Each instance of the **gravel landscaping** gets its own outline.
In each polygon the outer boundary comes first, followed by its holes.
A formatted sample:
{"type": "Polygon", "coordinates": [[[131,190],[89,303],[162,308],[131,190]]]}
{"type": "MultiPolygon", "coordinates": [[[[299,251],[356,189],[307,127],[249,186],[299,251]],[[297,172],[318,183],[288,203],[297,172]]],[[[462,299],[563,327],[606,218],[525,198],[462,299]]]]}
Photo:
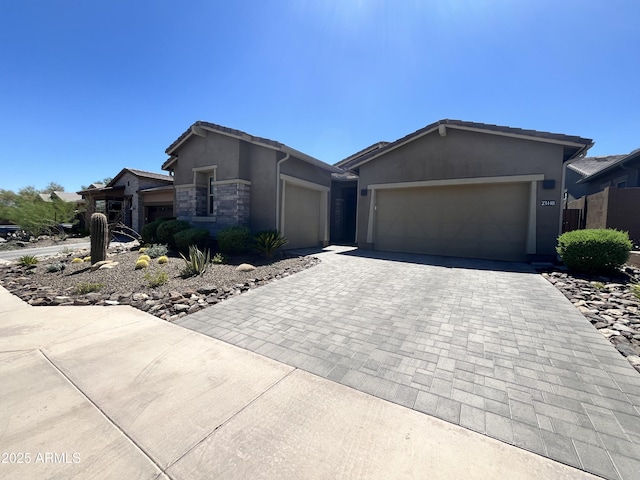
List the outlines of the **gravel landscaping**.
{"type": "Polygon", "coordinates": [[[616,348],[625,357],[636,370],[640,373],[640,299],[633,293],[632,286],[640,284],[640,269],[629,266],[625,266],[621,276],[614,278],[576,275],[566,271],[557,270],[541,273],[544,277],[564,294],[574,305],[616,348]]]}
{"type": "Polygon", "coordinates": [[[235,259],[229,264],[210,264],[204,275],[182,278],[181,273],[185,263],[180,256],[169,256],[167,264],[160,264],[157,259],[152,259],[148,268],[136,270],[135,265],[140,253],[134,249],[136,244],[123,244],[115,248],[111,248],[107,259],[113,262],[108,267],[93,270],[88,262],[73,263],[73,258],[82,258],[90,254],[88,250],[61,254],[40,260],[35,267],[29,268],[12,263],[0,266],[0,285],[33,306],[56,305],[109,305],[128,304],[166,320],[171,321],[248,290],[315,265],[319,261],[314,257],[305,257],[284,255],[269,262],[258,258],[235,259]],[[152,287],[154,280],[161,279],[166,273],[166,283],[152,287]]]}

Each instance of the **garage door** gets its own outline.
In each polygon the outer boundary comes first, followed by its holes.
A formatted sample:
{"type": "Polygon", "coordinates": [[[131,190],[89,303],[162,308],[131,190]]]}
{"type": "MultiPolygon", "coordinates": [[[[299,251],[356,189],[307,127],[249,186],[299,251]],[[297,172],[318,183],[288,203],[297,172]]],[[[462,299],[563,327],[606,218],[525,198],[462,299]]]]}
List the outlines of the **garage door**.
{"type": "Polygon", "coordinates": [[[322,194],[320,191],[302,187],[290,183],[286,183],[285,190],[284,236],[290,241],[284,248],[288,249],[297,248],[316,247],[320,244],[321,220],[321,200],[322,194]]]}
{"type": "Polygon", "coordinates": [[[376,202],[374,244],[375,249],[380,250],[515,261],[525,261],[529,202],[529,183],[519,183],[388,189],[376,190],[376,202]]]}

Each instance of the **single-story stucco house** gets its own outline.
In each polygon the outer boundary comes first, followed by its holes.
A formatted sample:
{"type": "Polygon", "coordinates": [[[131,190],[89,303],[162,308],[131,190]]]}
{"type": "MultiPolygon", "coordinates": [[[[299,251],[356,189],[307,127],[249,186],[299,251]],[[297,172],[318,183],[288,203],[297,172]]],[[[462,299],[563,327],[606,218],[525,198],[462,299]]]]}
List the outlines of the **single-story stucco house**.
{"type": "Polygon", "coordinates": [[[86,189],[78,192],[85,200],[86,210],[85,214],[87,226],[92,214],[96,212],[104,213],[110,222],[119,221],[136,231],[140,232],[144,224],[157,218],[173,216],[173,178],[169,175],[128,168],[123,168],[107,185],[97,184],[92,184],[86,189]]]}
{"type": "Polygon", "coordinates": [[[555,248],[560,230],[563,187],[566,162],[582,156],[593,144],[593,140],[574,136],[479,123],[445,119],[433,123],[391,143],[380,142],[334,165],[357,175],[357,179],[342,179],[342,196],[349,189],[355,189],[357,204],[355,239],[358,247],[379,250],[514,261],[552,260],[556,258],[555,248]]]}
{"type": "Polygon", "coordinates": [[[168,159],[161,168],[172,173],[175,187],[175,216],[198,227],[208,229],[214,237],[222,229],[229,226],[248,226],[253,232],[272,229],[281,231],[289,242],[284,248],[314,247],[329,244],[329,207],[332,173],[342,173],[339,169],[276,141],[254,136],[241,131],[202,121],[196,121],[166,149],[168,159]]]}
{"type": "Polygon", "coordinates": [[[582,228],[613,228],[627,232],[635,245],[640,245],[640,148],[628,154],[580,158],[567,165],[564,223],[565,230],[572,230],[582,228]]]}

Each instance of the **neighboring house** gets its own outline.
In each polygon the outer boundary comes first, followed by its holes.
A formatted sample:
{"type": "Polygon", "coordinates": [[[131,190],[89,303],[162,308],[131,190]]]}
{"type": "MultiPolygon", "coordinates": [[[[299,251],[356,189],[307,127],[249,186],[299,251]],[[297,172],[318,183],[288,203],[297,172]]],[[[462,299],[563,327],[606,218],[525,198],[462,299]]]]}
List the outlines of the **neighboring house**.
{"type": "Polygon", "coordinates": [[[574,161],[567,166],[566,187],[566,199],[564,217],[565,231],[581,228],[612,228],[627,231],[635,245],[640,245],[640,148],[628,154],[599,157],[588,157],[574,161]]]}
{"type": "Polygon", "coordinates": [[[195,226],[209,229],[214,236],[222,229],[229,226],[246,226],[255,232],[268,229],[279,229],[289,241],[285,248],[316,247],[329,242],[329,200],[332,173],[342,173],[339,169],[278,142],[207,122],[197,121],[166,149],[169,158],[161,168],[173,173],[175,188],[175,214],[177,218],[189,221],[195,226]]]}
{"type": "Polygon", "coordinates": [[[76,203],[78,207],[85,203],[81,196],[74,192],[54,191],[50,193],[42,193],[37,196],[42,200],[46,202],[50,202],[56,199],[69,203],[76,203]]]}
{"type": "MultiPolygon", "coordinates": [[[[37,195],[39,199],[45,202],[51,202],[55,200],[60,200],[69,203],[75,203],[76,207],[76,218],[77,222],[74,228],[85,229],[85,218],[82,212],[85,202],[82,196],[74,192],[54,191],[50,193],[42,193],[37,195]]],[[[70,228],[72,224],[65,224],[65,228],[70,228]]]]}
{"type": "Polygon", "coordinates": [[[556,258],[555,248],[561,220],[563,167],[566,162],[582,156],[593,144],[592,140],[574,136],[479,123],[445,119],[431,124],[394,142],[377,144],[338,163],[340,167],[358,175],[357,185],[351,186],[357,197],[356,243],[360,247],[378,250],[515,261],[552,260],[556,258]]]}
{"type": "Polygon", "coordinates": [[[89,225],[90,216],[96,212],[104,213],[110,222],[119,221],[128,227],[140,233],[143,224],[161,216],[173,217],[173,178],[169,175],[128,168],[123,168],[107,185],[93,184],[86,189],[78,192],[86,201],[86,224],[89,225]],[[153,189],[158,189],[155,193],[153,189]]]}
{"type": "MultiPolygon", "coordinates": [[[[576,159],[567,165],[565,181],[567,195],[565,200],[572,201],[578,199],[585,195],[589,195],[604,190],[605,187],[611,185],[611,177],[604,182],[589,180],[598,178],[600,172],[624,159],[628,155],[611,155],[609,156],[587,157],[576,159]]],[[[621,176],[619,172],[614,174],[616,186],[627,181],[627,175],[621,176]]]]}

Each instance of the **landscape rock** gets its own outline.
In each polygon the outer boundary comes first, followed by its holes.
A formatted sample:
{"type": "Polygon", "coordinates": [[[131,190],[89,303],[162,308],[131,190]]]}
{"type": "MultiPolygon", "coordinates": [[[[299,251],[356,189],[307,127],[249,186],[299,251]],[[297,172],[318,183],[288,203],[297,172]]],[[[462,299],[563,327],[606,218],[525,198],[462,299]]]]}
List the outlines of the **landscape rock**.
{"type": "Polygon", "coordinates": [[[244,263],[243,263],[236,267],[236,271],[245,272],[252,271],[256,269],[256,267],[250,264],[244,263]]]}
{"type": "Polygon", "coordinates": [[[624,268],[623,273],[626,277],[623,281],[610,279],[605,277],[588,278],[561,271],[544,272],[542,276],[561,291],[604,337],[608,339],[623,356],[640,372],[640,300],[634,296],[631,290],[631,284],[640,283],[640,269],[628,266],[624,268]]]}

